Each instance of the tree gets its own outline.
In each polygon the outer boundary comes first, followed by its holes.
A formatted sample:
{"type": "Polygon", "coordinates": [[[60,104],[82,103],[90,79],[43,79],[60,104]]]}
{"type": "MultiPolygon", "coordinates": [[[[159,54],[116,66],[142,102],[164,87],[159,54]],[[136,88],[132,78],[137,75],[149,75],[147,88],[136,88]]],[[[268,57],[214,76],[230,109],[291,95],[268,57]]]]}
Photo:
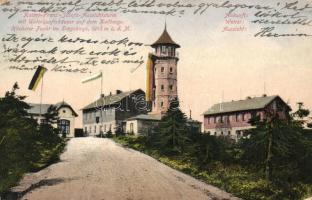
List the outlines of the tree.
{"type": "Polygon", "coordinates": [[[169,109],[165,115],[163,117],[160,122],[159,127],[159,140],[160,146],[162,146],[165,151],[172,153],[183,153],[187,141],[189,140],[187,136],[186,117],[186,116],[179,108],[179,102],[177,101],[173,101],[170,105],[169,109]]]}
{"type": "Polygon", "coordinates": [[[302,118],[307,117],[305,116],[310,113],[301,106],[298,107],[300,108],[287,119],[281,119],[275,112],[269,113],[267,112],[265,119],[261,120],[258,117],[250,121],[253,125],[257,127],[249,131],[250,138],[244,139],[241,144],[244,151],[243,158],[244,164],[249,164],[261,169],[265,172],[265,177],[267,181],[294,182],[303,176],[301,168],[302,163],[306,162],[306,158],[311,150],[309,146],[311,142],[305,137],[302,118]]]}
{"type": "Polygon", "coordinates": [[[42,126],[38,125],[37,121],[30,116],[27,110],[31,107],[23,100],[27,97],[23,96],[17,95],[17,91],[19,88],[17,83],[15,83],[11,91],[6,92],[4,97],[0,99],[0,156],[1,160],[0,165],[0,195],[14,185],[25,172],[28,172],[38,168],[44,166],[53,159],[58,156],[56,147],[61,141],[57,134],[55,134],[52,124],[56,118],[55,117],[55,110],[51,108],[45,116],[48,123],[42,126]]]}
{"type": "Polygon", "coordinates": [[[39,136],[37,129],[37,122],[29,117],[27,110],[31,107],[23,100],[27,97],[18,95],[15,93],[19,88],[17,83],[15,83],[11,91],[6,92],[5,96],[0,99],[0,156],[1,160],[0,165],[0,180],[6,180],[9,181],[2,185],[0,181],[0,192],[7,189],[7,187],[19,177],[19,175],[32,168],[34,163],[38,160],[40,156],[38,143],[37,143],[39,136]]]}
{"type": "MultiPolygon", "coordinates": [[[[50,145],[54,145],[60,142],[60,137],[59,139],[58,135],[60,132],[61,131],[57,128],[53,127],[53,124],[57,124],[59,120],[58,113],[56,106],[51,105],[50,107],[49,105],[47,112],[42,115],[43,117],[43,119],[39,126],[40,128],[40,132],[42,137],[44,137],[43,140],[44,143],[50,145]]],[[[66,133],[62,133],[64,138],[64,134],[66,133]]]]}

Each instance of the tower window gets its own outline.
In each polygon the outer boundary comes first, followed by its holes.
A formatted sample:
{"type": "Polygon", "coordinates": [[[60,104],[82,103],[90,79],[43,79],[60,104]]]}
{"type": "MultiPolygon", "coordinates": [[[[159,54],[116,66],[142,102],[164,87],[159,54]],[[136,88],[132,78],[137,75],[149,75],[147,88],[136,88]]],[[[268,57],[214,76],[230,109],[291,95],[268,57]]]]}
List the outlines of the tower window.
{"type": "Polygon", "coordinates": [[[161,90],[164,90],[164,85],[161,85],[161,90]]]}
{"type": "Polygon", "coordinates": [[[173,90],[173,85],[169,85],[169,89],[172,90],[173,90]]]}
{"type": "Polygon", "coordinates": [[[174,68],[170,67],[170,73],[173,73],[173,69],[174,68]]]}
{"type": "Polygon", "coordinates": [[[162,46],[161,51],[162,53],[166,53],[166,46],[162,46]]]}
{"type": "Polygon", "coordinates": [[[164,105],[163,101],[162,103],[161,101],[161,107],[165,106],[164,105]]]}
{"type": "Polygon", "coordinates": [[[161,67],[161,71],[163,74],[164,70],[164,67],[161,67]]]}

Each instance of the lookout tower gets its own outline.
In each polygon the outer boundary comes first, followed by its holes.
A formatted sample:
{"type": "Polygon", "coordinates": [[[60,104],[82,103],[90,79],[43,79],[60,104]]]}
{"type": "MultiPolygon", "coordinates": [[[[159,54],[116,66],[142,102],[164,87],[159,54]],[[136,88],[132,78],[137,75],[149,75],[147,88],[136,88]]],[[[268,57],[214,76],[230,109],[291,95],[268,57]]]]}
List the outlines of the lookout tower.
{"type": "Polygon", "coordinates": [[[177,89],[177,73],[178,53],[175,49],[180,48],[180,45],[174,42],[171,37],[167,31],[166,24],[163,32],[157,41],[150,46],[155,49],[152,55],[154,83],[153,92],[154,97],[152,103],[152,113],[163,113],[167,112],[169,108],[172,101],[178,98],[177,89]]]}

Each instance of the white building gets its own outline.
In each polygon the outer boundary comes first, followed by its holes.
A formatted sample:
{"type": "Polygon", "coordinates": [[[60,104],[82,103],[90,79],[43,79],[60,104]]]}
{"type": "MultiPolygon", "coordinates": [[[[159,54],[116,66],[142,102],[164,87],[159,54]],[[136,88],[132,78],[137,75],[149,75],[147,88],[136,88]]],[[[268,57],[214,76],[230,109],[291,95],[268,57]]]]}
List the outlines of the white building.
{"type": "Polygon", "coordinates": [[[58,113],[58,117],[59,119],[57,123],[58,124],[52,124],[55,128],[59,128],[61,133],[65,133],[67,138],[68,137],[74,137],[75,133],[75,118],[79,116],[78,115],[69,104],[63,101],[55,104],[41,104],[41,107],[40,104],[28,103],[31,107],[28,111],[28,112],[33,118],[37,120],[38,123],[44,123],[44,114],[48,112],[49,107],[54,106],[55,106],[56,109],[58,113]]]}

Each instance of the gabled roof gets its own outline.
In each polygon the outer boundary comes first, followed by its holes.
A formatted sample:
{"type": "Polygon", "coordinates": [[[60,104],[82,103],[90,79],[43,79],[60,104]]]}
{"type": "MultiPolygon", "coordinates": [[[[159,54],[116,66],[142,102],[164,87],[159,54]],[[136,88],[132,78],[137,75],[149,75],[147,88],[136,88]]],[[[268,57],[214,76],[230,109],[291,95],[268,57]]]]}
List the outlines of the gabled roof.
{"type": "Polygon", "coordinates": [[[102,106],[107,106],[119,103],[121,100],[136,92],[140,91],[144,93],[145,92],[140,89],[136,89],[138,90],[126,91],[128,92],[122,92],[118,94],[111,95],[102,97],[86,106],[81,110],[85,110],[95,108],[102,106]]]}
{"type": "MultiPolygon", "coordinates": [[[[259,97],[249,98],[245,100],[234,101],[215,104],[208,110],[207,111],[202,114],[204,115],[211,115],[225,113],[240,111],[255,110],[262,109],[264,108],[277,98],[281,99],[283,101],[279,96],[275,95],[273,96],[265,96],[259,97]]],[[[289,108],[291,110],[289,106],[284,102],[289,108]]]]}
{"type": "Polygon", "coordinates": [[[155,42],[150,46],[155,47],[156,47],[156,46],[164,44],[167,45],[172,45],[176,47],[176,48],[180,48],[180,45],[174,42],[171,37],[167,31],[166,26],[165,27],[165,28],[162,34],[156,42],[155,42]]]}
{"type": "MultiPolygon", "coordinates": [[[[56,110],[58,110],[63,107],[67,107],[72,110],[73,114],[77,117],[78,115],[70,105],[64,101],[53,104],[41,104],[41,113],[43,114],[47,113],[50,106],[55,106],[56,108],[56,110]]],[[[32,115],[40,114],[40,104],[34,103],[28,103],[29,106],[30,104],[30,109],[28,111],[29,114],[34,114],[32,115]]]]}

